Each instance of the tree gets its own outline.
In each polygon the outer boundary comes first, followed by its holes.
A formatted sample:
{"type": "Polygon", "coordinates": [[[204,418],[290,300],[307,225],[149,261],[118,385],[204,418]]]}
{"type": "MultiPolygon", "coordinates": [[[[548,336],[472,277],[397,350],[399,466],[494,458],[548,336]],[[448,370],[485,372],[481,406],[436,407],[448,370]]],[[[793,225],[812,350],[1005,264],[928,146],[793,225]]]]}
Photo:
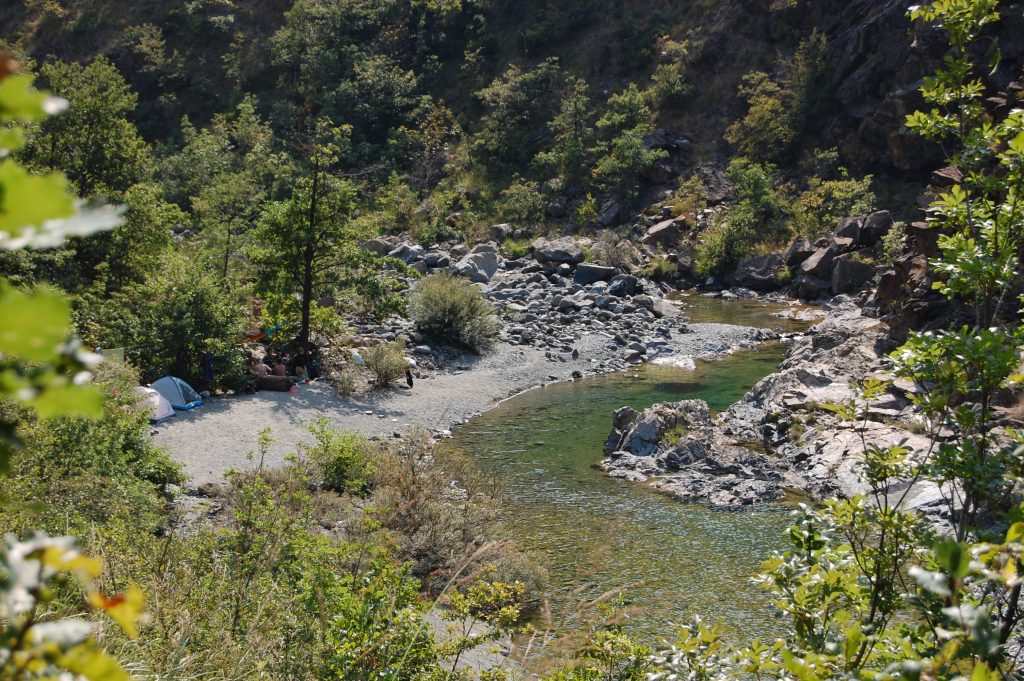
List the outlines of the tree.
{"type": "Polygon", "coordinates": [[[638,184],[640,174],[659,160],[667,157],[667,152],[661,149],[648,148],[644,141],[645,136],[654,131],[650,121],[651,113],[645,93],[634,84],[630,84],[626,89],[609,97],[606,110],[595,125],[605,138],[599,148],[602,154],[593,168],[594,177],[608,189],[618,194],[621,198],[632,200],[638,184]]]}
{"type": "Polygon", "coordinates": [[[361,293],[376,297],[381,306],[393,305],[391,285],[385,266],[397,264],[392,260],[386,260],[358,248],[358,244],[369,235],[362,234],[353,218],[358,194],[352,182],[336,175],[342,151],[348,144],[350,129],[333,127],[326,119],[319,119],[309,142],[303,145],[305,174],[297,180],[295,189],[290,199],[270,204],[261,217],[250,246],[247,251],[257,271],[259,290],[266,295],[298,296],[300,323],[298,338],[301,343],[309,342],[311,311],[317,297],[350,287],[361,293]]]}
{"type": "Polygon", "coordinates": [[[42,170],[59,170],[65,173],[80,196],[91,197],[101,194],[118,194],[148,177],[152,170],[151,151],[128,116],[135,110],[137,97],[114,66],[105,57],[99,57],[87,66],[57,61],[45,64],[39,71],[52,91],[68,101],[67,111],[61,115],[45,119],[31,135],[20,156],[29,167],[42,170]]]}
{"type": "Polygon", "coordinates": [[[592,160],[592,150],[594,133],[592,125],[592,107],[586,82],[578,78],[570,77],[562,95],[559,113],[547,124],[554,136],[552,149],[538,153],[534,159],[535,164],[547,170],[557,173],[569,183],[583,183],[587,178],[592,160]]]}
{"type": "Polygon", "coordinates": [[[527,163],[534,156],[544,140],[544,126],[556,111],[555,107],[557,86],[562,77],[562,71],[556,59],[552,58],[527,71],[513,65],[486,87],[475,93],[484,106],[485,112],[481,120],[481,128],[473,139],[474,150],[483,163],[489,167],[527,163]]]}

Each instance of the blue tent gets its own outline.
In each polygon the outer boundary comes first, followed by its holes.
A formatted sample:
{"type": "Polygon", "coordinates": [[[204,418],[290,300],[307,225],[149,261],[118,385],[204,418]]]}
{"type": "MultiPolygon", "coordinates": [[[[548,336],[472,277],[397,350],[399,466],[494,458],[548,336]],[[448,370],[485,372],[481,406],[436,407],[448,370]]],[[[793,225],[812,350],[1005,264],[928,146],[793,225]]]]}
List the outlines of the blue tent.
{"type": "Polygon", "coordinates": [[[204,404],[200,395],[186,382],[182,379],[170,376],[166,376],[153,383],[151,387],[161,394],[175,410],[189,410],[204,404]]]}

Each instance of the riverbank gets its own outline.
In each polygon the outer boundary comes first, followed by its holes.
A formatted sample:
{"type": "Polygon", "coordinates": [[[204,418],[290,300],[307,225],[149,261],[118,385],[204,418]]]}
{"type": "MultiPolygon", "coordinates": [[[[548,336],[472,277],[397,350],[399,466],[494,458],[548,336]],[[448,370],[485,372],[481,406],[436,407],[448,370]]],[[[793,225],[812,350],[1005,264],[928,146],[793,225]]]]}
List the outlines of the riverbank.
{"type": "MultiPolygon", "coordinates": [[[[607,372],[613,358],[621,357],[621,348],[607,333],[582,332],[574,343],[573,352],[552,363],[550,353],[532,347],[500,342],[481,356],[464,354],[435,370],[423,372],[411,390],[404,387],[383,391],[374,391],[348,398],[338,396],[326,381],[298,385],[296,393],[266,392],[213,399],[197,410],[181,413],[156,428],[155,441],[169,450],[174,459],[182,464],[193,486],[219,481],[228,470],[252,467],[246,454],[255,448],[259,431],[269,427],[274,441],[265,454],[264,465],[284,465],[287,455],[311,438],[303,425],[321,414],[341,429],[356,431],[370,437],[390,438],[418,428],[444,432],[518,393],[553,382],[574,380],[574,373],[581,376],[607,372]]],[[[711,323],[693,323],[669,330],[660,360],[683,362],[694,359],[714,359],[777,337],[774,332],[759,328],[711,323]]]]}

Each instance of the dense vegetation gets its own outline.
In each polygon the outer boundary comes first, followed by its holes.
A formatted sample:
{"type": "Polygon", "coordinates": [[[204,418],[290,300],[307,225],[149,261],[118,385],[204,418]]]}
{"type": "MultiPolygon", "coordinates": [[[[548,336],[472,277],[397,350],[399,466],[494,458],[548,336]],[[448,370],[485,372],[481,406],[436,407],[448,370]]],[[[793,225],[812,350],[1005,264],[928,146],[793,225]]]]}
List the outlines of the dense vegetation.
{"type": "MultiPolygon", "coordinates": [[[[255,443],[252,472],[234,474],[214,495],[216,521],[203,523],[166,503],[183,474],[152,442],[130,391],[139,381],[171,371],[196,378],[202,354],[218,357],[217,387],[235,387],[246,377],[237,339],[255,327],[293,321],[300,343],[340,326],[339,317],[407,312],[426,330],[472,349],[485,347],[494,323],[476,289],[439,276],[414,284],[406,312],[403,288],[415,277],[399,261],[358,247],[383,231],[407,232],[420,242],[473,239],[495,220],[510,219],[530,232],[618,225],[650,186],[674,179],[673,210],[695,219],[709,198],[696,177],[673,178],[667,150],[647,141],[693,94],[683,36],[641,41],[622,66],[647,77],[598,95],[585,70],[556,58],[508,61],[489,22],[520,9],[506,3],[299,0],[251,39],[256,8],[203,0],[157,13],[161,24],[105,16],[94,3],[41,1],[18,8],[22,29],[0,64],[0,274],[0,525],[12,533],[0,555],[0,673],[6,678],[181,678],[498,679],[505,670],[465,670],[458,661],[470,647],[521,631],[523,609],[540,598],[540,571],[515,551],[489,541],[493,496],[466,462],[446,457],[415,436],[385,448],[318,422],[310,425],[314,440],[283,471],[263,468],[266,432],[255,443]],[[97,364],[71,337],[92,345],[127,348],[128,364],[97,364]],[[440,602],[462,633],[435,641],[427,615],[440,602]],[[67,59],[27,59],[47,36],[72,46],[67,59]],[[118,64],[82,48],[93,40],[118,56],[118,64]],[[70,541],[35,532],[78,536],[83,554],[70,541]]],[[[1019,676],[1024,521],[1016,504],[1021,435],[998,427],[993,396],[1018,385],[1022,341],[1014,304],[1024,223],[1019,203],[1024,179],[1024,113],[988,114],[977,54],[997,16],[995,0],[939,0],[913,10],[914,19],[943,27],[952,47],[944,66],[921,90],[929,108],[908,117],[907,126],[947,147],[963,178],[934,202],[929,217],[940,232],[937,291],[968,309],[970,322],[953,330],[914,334],[892,357],[896,372],[931,389],[916,398],[934,447],[925,454],[864,443],[865,496],[800,510],[790,534],[793,548],[766,561],[759,582],[772,592],[786,628],[778,640],[729,649],[715,626],[685,626],[675,644],[639,644],[615,627],[594,630],[554,679],[868,678],[989,679],[1019,676]],[[894,481],[936,480],[946,492],[948,526],[936,529],[903,508],[894,481]]],[[[760,248],[827,232],[837,218],[872,207],[871,177],[852,175],[836,151],[807,145],[803,129],[814,116],[824,37],[815,32],[741,79],[742,110],[723,133],[737,156],[727,165],[732,195],[698,242],[697,271],[718,274],[760,248]]],[[[533,27],[517,36],[524,49],[553,44],[588,20],[585,3],[527,4],[533,27]]],[[[384,386],[405,371],[399,348],[380,344],[366,360],[384,386]]],[[[652,37],[623,2],[610,52],[652,37]]],[[[856,421],[881,388],[869,380],[858,403],[830,407],[856,421]]],[[[597,260],[624,257],[612,234],[595,246],[597,260]]]]}

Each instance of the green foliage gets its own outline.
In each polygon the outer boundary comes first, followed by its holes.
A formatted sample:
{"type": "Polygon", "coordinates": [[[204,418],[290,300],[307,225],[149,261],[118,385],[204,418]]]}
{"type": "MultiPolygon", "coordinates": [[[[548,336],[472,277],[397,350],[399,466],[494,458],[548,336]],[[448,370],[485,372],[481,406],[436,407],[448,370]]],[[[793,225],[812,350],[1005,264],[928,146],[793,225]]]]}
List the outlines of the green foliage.
{"type": "Polygon", "coordinates": [[[533,226],[538,224],[543,219],[544,197],[539,193],[535,184],[523,181],[517,176],[509,186],[502,190],[497,209],[499,216],[515,225],[533,226]]]}
{"type": "Polygon", "coordinates": [[[534,159],[534,164],[551,173],[555,173],[571,184],[585,182],[588,176],[593,154],[594,132],[591,122],[592,118],[592,107],[586,83],[580,79],[570,77],[561,98],[560,110],[548,124],[554,137],[551,149],[538,153],[534,159]]]}
{"type": "Polygon", "coordinates": [[[29,167],[42,170],[59,170],[65,173],[78,194],[84,197],[127,190],[130,186],[147,178],[153,170],[151,152],[129,118],[136,105],[137,97],[114,66],[101,56],[87,66],[72,63],[50,62],[41,67],[41,75],[54,93],[68,100],[68,109],[64,114],[44,120],[30,136],[21,156],[29,167]]]}
{"type": "Polygon", "coordinates": [[[840,178],[827,180],[816,177],[810,178],[808,189],[800,194],[791,204],[793,229],[795,233],[807,236],[813,240],[826,235],[832,231],[840,220],[846,217],[866,214],[874,208],[875,196],[871,189],[872,176],[868,175],[859,180],[852,179],[847,176],[845,169],[840,169],[840,178]]]}
{"type": "Polygon", "coordinates": [[[493,309],[479,289],[464,279],[450,275],[438,273],[427,276],[415,284],[409,296],[409,314],[420,330],[454,344],[478,351],[488,347],[499,330],[493,309]]]}
{"type": "MultiPolygon", "coordinates": [[[[169,373],[193,380],[199,378],[199,361],[203,353],[209,352],[237,370],[242,369],[238,361],[226,361],[233,357],[240,362],[241,350],[237,344],[244,331],[244,308],[238,292],[225,291],[218,279],[186,254],[166,256],[159,270],[147,280],[110,295],[99,293],[86,295],[77,316],[85,338],[101,347],[126,347],[128,358],[141,369],[144,378],[150,381],[169,373]]],[[[236,378],[229,375],[221,379],[236,378]]]]}
{"type": "Polygon", "coordinates": [[[656,68],[651,78],[652,82],[649,95],[656,107],[666,108],[680,104],[691,92],[692,88],[685,78],[685,60],[688,54],[688,45],[686,41],[676,41],[667,36],[661,36],[657,42],[657,48],[662,62],[656,68]]]}
{"type": "Polygon", "coordinates": [[[404,343],[399,342],[379,343],[368,348],[362,353],[366,365],[373,375],[376,385],[383,389],[387,389],[409,369],[409,365],[404,355],[404,343]]]}
{"type": "Polygon", "coordinates": [[[733,183],[737,201],[724,216],[716,216],[716,220],[702,236],[696,251],[696,271],[701,277],[727,272],[741,260],[749,255],[756,244],[774,243],[786,236],[785,219],[787,215],[787,207],[784,199],[776,189],[779,178],[778,172],[774,165],[753,163],[745,159],[736,159],[729,165],[728,174],[733,183]]]}
{"type": "Polygon", "coordinates": [[[369,493],[374,472],[372,451],[370,443],[358,433],[340,431],[333,427],[326,417],[322,416],[307,424],[307,429],[314,435],[314,443],[303,448],[304,455],[320,467],[324,488],[340,493],[349,493],[364,497],[369,493]]]}
{"type": "Polygon", "coordinates": [[[539,149],[537,132],[555,114],[560,98],[555,95],[563,74],[556,59],[548,59],[532,69],[524,70],[512,65],[489,85],[476,93],[485,109],[480,129],[473,139],[474,154],[487,166],[524,165],[531,160],[539,149]]]}
{"type": "MultiPolygon", "coordinates": [[[[0,676],[7,678],[77,676],[95,681],[128,679],[126,672],[93,640],[91,627],[81,620],[51,613],[54,591],[64,581],[77,582],[82,606],[108,614],[133,638],[143,598],[138,588],[131,588],[121,597],[108,598],[96,585],[102,564],[77,552],[72,538],[52,538],[38,532],[25,543],[8,533],[0,550],[0,676]]],[[[6,280],[0,280],[0,433],[0,475],[8,472],[12,454],[23,455],[25,443],[18,432],[23,418],[35,418],[51,424],[70,415],[95,416],[102,410],[102,398],[95,389],[80,385],[89,379],[84,360],[91,360],[70,342],[70,306],[63,297],[45,288],[27,293],[13,289],[6,280]]],[[[16,247],[27,231],[47,219],[61,219],[72,214],[65,178],[55,172],[34,180],[16,162],[6,158],[0,170],[0,228],[4,233],[3,247],[16,247]],[[22,201],[31,205],[30,211],[21,210],[22,201]]],[[[23,76],[11,76],[7,57],[0,54],[0,119],[5,125],[0,144],[6,152],[20,147],[24,138],[22,123],[42,120],[51,101],[23,76]]],[[[7,499],[8,488],[0,490],[4,514],[20,507],[21,501],[7,499]]],[[[64,233],[59,226],[48,235],[54,245],[61,243],[64,233]]],[[[86,234],[99,226],[86,218],[78,228],[86,234]]],[[[0,477],[3,489],[16,484],[0,477]]],[[[14,523],[4,522],[4,526],[14,530],[14,523]]],[[[32,234],[22,243],[32,243],[32,234]]],[[[106,228],[117,223],[107,220],[106,228]]]]}
{"type": "Polygon", "coordinates": [[[572,216],[572,221],[575,226],[579,228],[584,228],[595,224],[599,213],[597,200],[590,192],[585,197],[574,210],[572,216]]]}
{"type": "Polygon", "coordinates": [[[655,130],[650,122],[651,114],[646,94],[631,83],[626,89],[609,97],[606,110],[595,125],[604,139],[599,148],[603,155],[597,160],[593,170],[594,177],[600,184],[631,201],[637,188],[640,174],[659,160],[667,157],[667,151],[646,147],[644,137],[655,130]]]}
{"type": "Polygon", "coordinates": [[[781,162],[788,158],[808,116],[813,108],[812,96],[822,67],[825,39],[820,33],[814,32],[811,37],[802,42],[793,57],[778,64],[780,75],[775,81],[766,73],[758,71],[745,74],[737,93],[747,104],[747,113],[727,129],[724,138],[743,154],[761,162],[781,162]]]}

